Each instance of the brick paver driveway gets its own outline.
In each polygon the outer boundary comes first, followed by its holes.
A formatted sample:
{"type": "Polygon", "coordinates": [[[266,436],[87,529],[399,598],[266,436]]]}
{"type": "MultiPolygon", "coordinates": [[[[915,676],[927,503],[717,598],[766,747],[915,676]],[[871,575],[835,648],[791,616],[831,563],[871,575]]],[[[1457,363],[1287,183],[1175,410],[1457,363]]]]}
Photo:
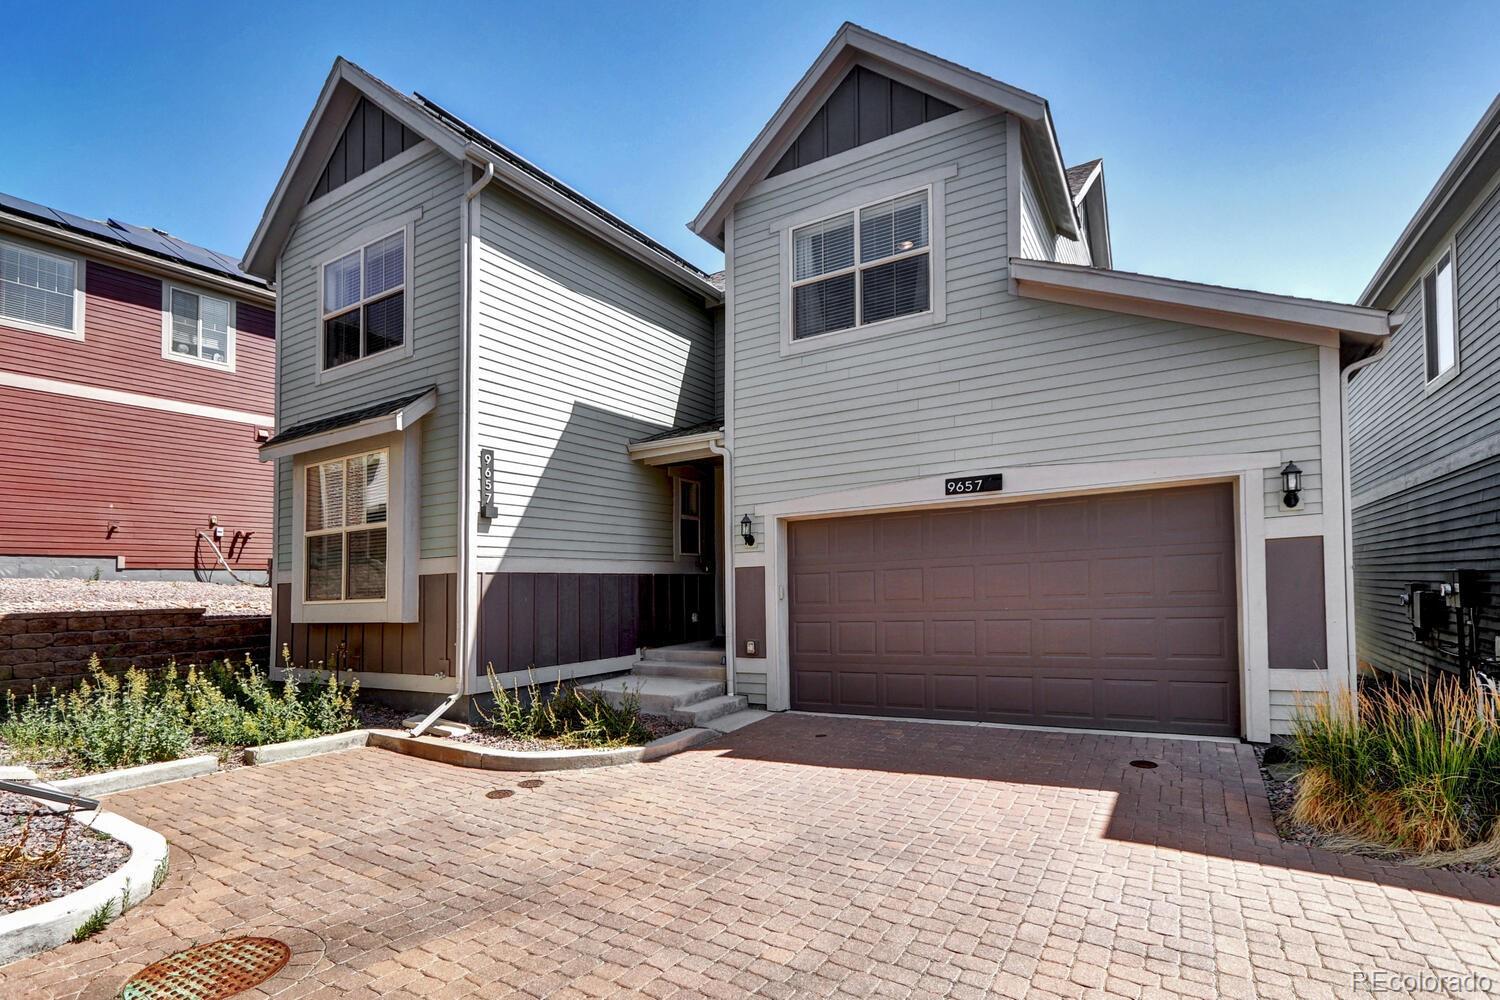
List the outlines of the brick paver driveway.
{"type": "Polygon", "coordinates": [[[524,776],[462,770],[371,749],[227,773],[114,797],[110,806],[167,833],[176,867],[163,891],[95,938],[0,970],[0,997],[111,997],[128,974],[171,951],[233,932],[277,934],[295,946],[299,960],[265,989],[279,997],[803,997],[1354,996],[1354,971],[1500,975],[1500,900],[1491,882],[1401,869],[1281,845],[1274,835],[1251,752],[1242,746],[780,715],[707,747],[656,764],[543,776],[539,788],[520,787],[524,776]],[[1131,768],[1134,757],[1160,761],[1156,770],[1131,768]]]}

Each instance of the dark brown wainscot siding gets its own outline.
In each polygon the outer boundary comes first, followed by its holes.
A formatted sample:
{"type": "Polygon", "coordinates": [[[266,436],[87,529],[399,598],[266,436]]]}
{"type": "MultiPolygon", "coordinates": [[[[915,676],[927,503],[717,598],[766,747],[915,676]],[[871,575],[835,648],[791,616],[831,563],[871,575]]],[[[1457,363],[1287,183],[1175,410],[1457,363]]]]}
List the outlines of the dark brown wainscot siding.
{"type": "Polygon", "coordinates": [[[1266,544],[1266,561],[1268,660],[1270,668],[1305,669],[1324,669],[1328,666],[1324,577],[1324,552],[1322,535],[1267,539],[1266,544]]]}
{"type": "Polygon", "coordinates": [[[765,597],[764,592],[765,570],[762,566],[738,567],[735,572],[736,633],[737,655],[743,657],[763,658],[765,654],[766,635],[765,597]],[[746,653],[746,640],[756,641],[756,653],[746,653]]]}
{"type": "Polygon", "coordinates": [[[480,575],[480,609],[478,670],[482,675],[488,665],[498,673],[627,656],[642,646],[658,646],[710,638],[714,628],[714,577],[709,574],[556,574],[502,573],[480,575]]]}
{"type": "MultiPolygon", "coordinates": [[[[414,623],[373,623],[317,624],[291,623],[291,585],[285,582],[277,586],[276,618],[278,643],[290,646],[293,665],[304,667],[336,666],[344,670],[429,676],[440,672],[452,677],[457,638],[456,627],[456,574],[426,574],[419,578],[419,620],[414,623]]],[[[280,662],[280,648],[275,653],[280,662]]]]}

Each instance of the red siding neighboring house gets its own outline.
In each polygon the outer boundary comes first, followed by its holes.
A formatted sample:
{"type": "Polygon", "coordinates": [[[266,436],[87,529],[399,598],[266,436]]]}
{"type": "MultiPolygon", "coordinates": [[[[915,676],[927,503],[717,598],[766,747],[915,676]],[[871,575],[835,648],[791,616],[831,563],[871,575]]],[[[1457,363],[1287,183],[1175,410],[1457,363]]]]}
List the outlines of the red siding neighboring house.
{"type": "Polygon", "coordinates": [[[227,578],[202,532],[214,539],[238,575],[264,581],[272,544],[272,470],[256,459],[256,448],[274,425],[274,295],[262,281],[240,272],[235,262],[161,233],[114,222],[99,223],[0,195],[0,576],[122,576],[227,578]]]}

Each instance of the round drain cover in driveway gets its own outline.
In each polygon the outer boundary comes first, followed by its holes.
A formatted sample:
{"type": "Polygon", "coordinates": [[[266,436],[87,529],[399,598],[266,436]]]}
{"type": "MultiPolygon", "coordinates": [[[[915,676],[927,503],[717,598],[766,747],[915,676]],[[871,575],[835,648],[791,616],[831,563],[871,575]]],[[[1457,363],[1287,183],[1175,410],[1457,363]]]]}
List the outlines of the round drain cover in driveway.
{"type": "Polygon", "coordinates": [[[236,937],[201,944],[174,954],[148,966],[129,980],[119,994],[121,1000],[224,1000],[262,984],[282,970],[291,958],[291,949],[279,940],[263,937],[236,937]]]}

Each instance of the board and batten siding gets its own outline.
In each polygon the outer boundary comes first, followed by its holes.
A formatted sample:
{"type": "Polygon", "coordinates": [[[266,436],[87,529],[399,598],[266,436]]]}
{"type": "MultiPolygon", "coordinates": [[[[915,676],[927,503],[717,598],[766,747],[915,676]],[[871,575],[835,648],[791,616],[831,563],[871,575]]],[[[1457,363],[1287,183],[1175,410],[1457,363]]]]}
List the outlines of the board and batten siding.
{"type": "MultiPolygon", "coordinates": [[[[1481,201],[1441,247],[1455,247],[1460,371],[1430,393],[1426,387],[1425,324],[1421,278],[1436,260],[1436,253],[1394,310],[1406,320],[1392,336],[1386,355],[1357,374],[1349,388],[1352,517],[1358,659],[1366,664],[1405,675],[1456,669],[1456,659],[1414,639],[1400,597],[1409,583],[1443,583],[1451,569],[1470,569],[1478,573],[1480,650],[1490,656],[1499,632],[1494,608],[1500,583],[1500,192],[1498,188],[1481,201]]],[[[1450,645],[1457,639],[1450,620],[1438,633],[1450,645]]]]}
{"type": "MultiPolygon", "coordinates": [[[[1321,512],[1319,362],[1316,346],[1016,297],[1008,293],[1006,124],[1003,116],[953,115],[947,127],[902,147],[798,179],[795,172],[753,189],[735,208],[732,241],[735,471],[733,523],[756,506],[791,498],[931,476],[978,473],[1020,466],[1277,451],[1295,459],[1307,473],[1301,513],[1321,512]],[[959,171],[946,182],[946,323],[782,357],[778,220],[814,209],[819,203],[871,184],[952,165],[959,171]]],[[[1264,507],[1268,516],[1280,515],[1279,468],[1264,473],[1264,507]]],[[[764,523],[755,516],[756,549],[763,549],[764,523]]]]}
{"type": "MultiPolygon", "coordinates": [[[[460,484],[461,256],[459,203],[465,189],[462,165],[425,143],[408,152],[399,166],[371,182],[336,190],[305,206],[282,254],[278,305],[280,320],[278,426],[282,428],[398,396],[432,384],[439,389],[437,407],[422,420],[422,497],[420,558],[451,558],[457,554],[457,513],[460,484]],[[318,383],[320,265],[349,237],[389,221],[395,225],[418,209],[412,250],[413,270],[407,290],[412,297],[412,355],[318,383]]],[[[292,459],[278,460],[277,569],[292,569],[292,459]]]]}
{"type": "MultiPolygon", "coordinates": [[[[480,521],[475,549],[482,571],[507,570],[506,560],[524,559],[532,572],[552,560],[566,573],[591,560],[613,565],[609,571],[659,572],[673,557],[671,486],[665,470],[636,462],[627,455],[628,442],[673,427],[700,422],[717,414],[714,322],[703,299],[494,185],[482,195],[477,282],[476,447],[495,449],[497,518],[480,521]]],[[[693,572],[695,559],[680,560],[682,571],[693,572]]]]}

